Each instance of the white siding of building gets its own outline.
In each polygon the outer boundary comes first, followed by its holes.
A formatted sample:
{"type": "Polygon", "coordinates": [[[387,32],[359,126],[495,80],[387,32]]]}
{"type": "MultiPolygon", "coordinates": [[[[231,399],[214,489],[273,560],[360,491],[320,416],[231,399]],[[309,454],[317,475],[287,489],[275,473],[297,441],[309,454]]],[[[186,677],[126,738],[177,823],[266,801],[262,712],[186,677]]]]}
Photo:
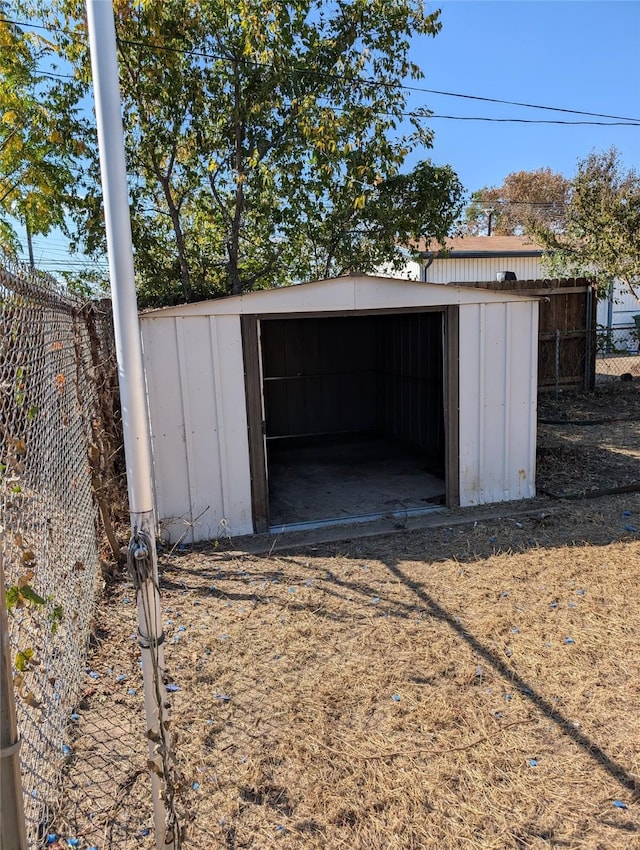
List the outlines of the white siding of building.
{"type": "Polygon", "coordinates": [[[634,315],[640,314],[640,301],[625,288],[620,282],[616,280],[611,295],[611,299],[604,298],[598,299],[597,312],[597,324],[603,328],[612,329],[620,328],[625,329],[616,333],[614,341],[617,346],[627,345],[630,351],[637,351],[637,342],[634,319],[634,315]]]}
{"type": "Polygon", "coordinates": [[[396,279],[400,279],[418,281],[422,281],[423,277],[423,264],[419,261],[408,258],[402,269],[395,269],[389,265],[382,265],[376,272],[376,274],[385,277],[396,279]]]}
{"type": "Polygon", "coordinates": [[[507,271],[514,271],[518,280],[535,280],[543,277],[540,264],[540,257],[514,257],[510,258],[498,257],[489,257],[485,258],[460,258],[434,259],[430,266],[425,266],[426,282],[445,284],[459,282],[472,282],[495,281],[498,272],[507,271]]]}

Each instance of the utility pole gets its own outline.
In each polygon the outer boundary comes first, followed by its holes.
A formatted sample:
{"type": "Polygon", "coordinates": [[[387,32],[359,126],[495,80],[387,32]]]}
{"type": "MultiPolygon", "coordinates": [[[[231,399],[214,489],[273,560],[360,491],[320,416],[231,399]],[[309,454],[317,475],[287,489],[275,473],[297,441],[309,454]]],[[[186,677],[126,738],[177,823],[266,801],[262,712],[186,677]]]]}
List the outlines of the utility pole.
{"type": "Polygon", "coordinates": [[[28,248],[29,262],[31,270],[34,271],[35,269],[34,254],[33,248],[32,233],[28,217],[26,217],[25,221],[27,244],[28,248]]]}
{"type": "Polygon", "coordinates": [[[0,647],[1,653],[0,684],[0,805],[1,809],[0,826],[0,850],[27,850],[27,844],[21,775],[19,758],[20,740],[18,736],[9,643],[8,622],[5,599],[5,581],[2,556],[0,551],[0,647]]]}
{"type": "Polygon", "coordinates": [[[159,850],[176,850],[179,844],[179,829],[173,807],[173,795],[167,765],[172,752],[169,735],[167,711],[168,699],[164,679],[164,634],[162,626],[155,533],[150,437],[134,276],[132,241],[118,72],[114,16],[111,0],[86,0],[105,217],[124,438],[124,442],[132,535],[128,552],[128,567],[136,588],[151,780],[156,846],[159,850]]]}

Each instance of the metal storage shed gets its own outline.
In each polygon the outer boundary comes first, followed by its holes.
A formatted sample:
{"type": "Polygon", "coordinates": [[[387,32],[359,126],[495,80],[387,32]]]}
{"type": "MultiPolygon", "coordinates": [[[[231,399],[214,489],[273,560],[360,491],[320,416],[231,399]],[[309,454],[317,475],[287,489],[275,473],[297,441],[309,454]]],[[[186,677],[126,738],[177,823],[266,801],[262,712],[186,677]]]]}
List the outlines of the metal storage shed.
{"type": "Polygon", "coordinates": [[[316,524],[422,512],[441,504],[468,506],[534,497],[535,481],[538,299],[507,292],[420,283],[360,275],[327,280],[145,312],[140,315],[150,417],[158,519],[168,539],[194,541],[316,524]]]}

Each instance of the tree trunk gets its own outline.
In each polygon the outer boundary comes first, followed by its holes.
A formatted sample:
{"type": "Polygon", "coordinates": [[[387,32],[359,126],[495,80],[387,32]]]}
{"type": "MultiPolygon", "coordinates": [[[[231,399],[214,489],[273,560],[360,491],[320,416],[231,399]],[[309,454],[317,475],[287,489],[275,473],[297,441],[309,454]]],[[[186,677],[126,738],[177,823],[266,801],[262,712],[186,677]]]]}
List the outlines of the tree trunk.
{"type": "Polygon", "coordinates": [[[239,246],[242,218],[244,211],[244,183],[245,177],[243,155],[244,123],[241,116],[241,104],[242,90],[237,59],[234,63],[234,98],[235,102],[234,115],[234,130],[235,158],[234,163],[236,174],[236,192],[234,210],[227,247],[228,259],[227,266],[229,277],[230,290],[233,295],[241,294],[242,288],[239,272],[239,246]]]}
{"type": "Polygon", "coordinates": [[[158,175],[165,197],[175,236],[178,253],[183,295],[186,303],[190,302],[192,296],[189,267],[186,254],[186,247],[180,219],[180,214],[177,206],[173,198],[169,181],[162,175],[158,175]]]}

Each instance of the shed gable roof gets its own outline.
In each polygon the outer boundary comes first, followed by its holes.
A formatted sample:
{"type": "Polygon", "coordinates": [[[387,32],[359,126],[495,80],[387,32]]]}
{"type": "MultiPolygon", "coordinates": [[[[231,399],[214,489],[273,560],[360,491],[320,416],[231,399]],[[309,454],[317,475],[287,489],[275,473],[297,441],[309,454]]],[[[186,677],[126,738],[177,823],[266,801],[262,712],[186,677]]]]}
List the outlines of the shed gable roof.
{"type": "Polygon", "coordinates": [[[507,292],[461,286],[423,283],[369,275],[353,275],[272,289],[255,291],[245,294],[146,311],[141,314],[142,319],[174,316],[179,317],[217,315],[256,315],[315,312],[327,312],[338,313],[360,311],[444,306],[453,305],[537,300],[533,297],[507,292]]]}

